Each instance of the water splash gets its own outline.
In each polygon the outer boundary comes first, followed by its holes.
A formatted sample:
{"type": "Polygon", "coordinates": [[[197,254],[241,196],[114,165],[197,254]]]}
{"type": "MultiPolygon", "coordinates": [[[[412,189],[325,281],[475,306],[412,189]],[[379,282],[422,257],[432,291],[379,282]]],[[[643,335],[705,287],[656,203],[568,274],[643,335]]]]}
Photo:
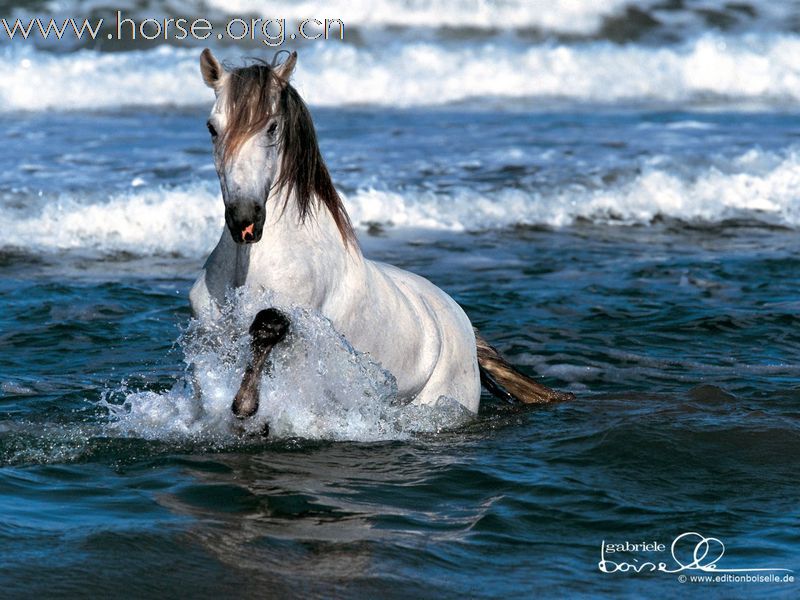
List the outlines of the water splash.
{"type": "Polygon", "coordinates": [[[405,439],[417,432],[434,432],[458,427],[472,416],[456,401],[443,399],[434,406],[401,405],[397,400],[397,385],[394,377],[368,355],[357,351],[334,329],[330,321],[317,312],[294,306],[276,306],[289,317],[291,327],[286,339],[274,348],[261,384],[259,409],[253,417],[241,421],[231,413],[231,403],[241,381],[249,356],[249,337],[247,331],[254,315],[262,308],[276,305],[269,293],[255,294],[241,290],[231,293],[218,318],[211,323],[193,320],[180,339],[187,366],[187,375],[166,392],[116,390],[124,399],[120,404],[104,399],[101,404],[108,409],[110,417],[108,428],[113,434],[153,439],[207,441],[222,445],[256,435],[268,424],[271,438],[370,441],[405,439]]]}

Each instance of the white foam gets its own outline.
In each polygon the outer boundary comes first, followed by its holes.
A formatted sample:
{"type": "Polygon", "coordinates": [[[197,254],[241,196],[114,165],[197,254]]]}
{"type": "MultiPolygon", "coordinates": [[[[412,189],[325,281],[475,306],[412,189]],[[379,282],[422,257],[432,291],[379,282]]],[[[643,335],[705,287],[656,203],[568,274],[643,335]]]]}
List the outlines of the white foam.
{"type": "Polygon", "coordinates": [[[782,155],[753,150],[730,161],[708,169],[695,176],[677,173],[654,166],[645,166],[642,173],[631,180],[612,187],[591,189],[572,186],[568,189],[541,190],[535,193],[516,189],[506,189],[490,196],[479,195],[467,190],[446,194],[424,192],[414,195],[389,191],[367,190],[348,198],[348,208],[355,223],[364,224],[372,222],[389,223],[398,227],[418,227],[459,231],[488,229],[520,224],[567,226],[579,219],[608,224],[649,224],[658,216],[683,220],[713,223],[733,218],[745,217],[791,227],[800,227],[800,151],[793,149],[782,155]]]}
{"type": "Polygon", "coordinates": [[[254,0],[210,0],[210,5],[229,14],[255,14],[296,21],[306,18],[337,18],[342,20],[346,27],[358,26],[377,27],[395,26],[414,27],[468,27],[482,29],[538,28],[543,30],[576,33],[591,33],[598,29],[604,17],[618,12],[629,0],[607,0],[603,2],[588,2],[581,0],[401,0],[334,0],[323,3],[312,1],[277,0],[269,3],[268,7],[254,0]]]}
{"type": "Polygon", "coordinates": [[[232,296],[215,326],[205,328],[195,321],[182,339],[187,365],[191,365],[193,375],[179,382],[167,393],[120,391],[122,403],[105,400],[100,403],[110,411],[110,432],[150,439],[211,440],[222,444],[261,432],[267,423],[271,438],[293,438],[366,441],[405,439],[414,432],[433,432],[461,425],[472,417],[459,404],[445,402],[433,407],[400,406],[395,404],[397,389],[394,377],[365,355],[357,352],[335,331],[329,321],[317,313],[295,307],[280,307],[291,323],[288,337],[274,348],[270,356],[271,365],[261,381],[259,409],[253,417],[240,421],[231,413],[231,404],[240,384],[249,353],[247,329],[258,310],[275,305],[270,296],[248,297],[241,290],[232,296]]]}
{"type": "Polygon", "coordinates": [[[198,52],[164,46],[152,50],[121,53],[105,53],[83,50],[68,54],[58,54],[36,50],[31,43],[6,46],[0,54],[0,76],[4,82],[0,92],[0,105],[3,110],[31,110],[105,108],[132,105],[193,105],[211,101],[213,95],[199,77],[198,52]]]}
{"type": "MultiPolygon", "coordinates": [[[[400,106],[433,105],[475,98],[560,98],[566,101],[599,102],[689,103],[706,101],[747,102],[781,106],[800,100],[800,37],[792,35],[755,35],[726,36],[707,34],[677,46],[655,47],[597,42],[570,45],[554,43],[528,45],[517,43],[486,42],[450,47],[433,42],[391,43],[378,47],[363,47],[331,42],[316,44],[301,53],[294,82],[310,104],[333,106],[355,104],[400,106]]],[[[212,96],[199,77],[197,50],[162,47],[148,51],[107,54],[84,50],[63,56],[17,45],[4,50],[0,74],[4,82],[0,95],[3,110],[63,108],[96,108],[129,105],[192,105],[210,103],[212,96]]]]}
{"type": "MultiPolygon", "coordinates": [[[[662,0],[605,0],[601,2],[585,0],[325,0],[276,0],[266,3],[253,0],[172,0],[167,10],[148,1],[128,0],[51,0],[46,3],[48,16],[109,15],[120,9],[126,17],[145,18],[174,17],[209,18],[216,24],[224,23],[229,17],[257,17],[287,20],[287,24],[295,24],[305,18],[342,19],[346,31],[353,28],[380,30],[390,28],[411,28],[420,31],[440,28],[490,30],[538,30],[545,33],[590,36],[600,34],[608,17],[626,17],[626,9],[633,8],[652,17],[670,30],[673,35],[709,28],[708,14],[719,13],[729,17],[738,24],[738,29],[783,30],[796,15],[796,6],[791,2],[777,2],[773,0],[748,0],[740,11],[730,0],[691,0],[681,9],[667,8],[662,0]]],[[[18,8],[13,11],[14,15],[32,16],[32,9],[18,8]]]]}
{"type": "MultiPolygon", "coordinates": [[[[255,0],[210,0],[203,2],[188,0],[177,0],[171,4],[168,14],[174,17],[205,17],[221,24],[226,21],[225,16],[242,18],[253,16],[274,19],[286,19],[288,25],[294,25],[305,19],[339,19],[345,24],[345,33],[351,28],[384,28],[388,27],[504,29],[533,28],[545,31],[579,34],[591,34],[601,26],[604,17],[620,12],[630,0],[606,0],[602,2],[587,2],[583,0],[329,0],[322,2],[311,0],[274,0],[266,4],[255,0]]],[[[154,10],[137,2],[121,0],[112,5],[106,0],[52,0],[47,3],[49,14],[74,16],[90,14],[94,11],[109,13],[120,9],[126,17],[159,18],[164,10],[154,10]]]]}
{"type": "Polygon", "coordinates": [[[0,240],[0,246],[31,249],[31,232],[36,232],[36,248],[46,251],[77,249],[97,251],[101,253],[129,252],[138,255],[168,254],[184,256],[200,256],[209,253],[223,228],[223,206],[217,186],[212,182],[177,188],[149,188],[137,186],[130,193],[121,193],[108,198],[91,199],[67,195],[46,200],[38,212],[28,209],[24,213],[8,208],[0,208],[0,214],[5,225],[0,240]]]}
{"type": "MultiPolygon", "coordinates": [[[[778,154],[755,150],[691,174],[683,167],[663,168],[658,157],[643,166],[639,175],[613,186],[593,188],[575,186],[534,191],[509,188],[487,195],[463,187],[443,194],[409,188],[402,191],[365,189],[344,197],[352,221],[361,228],[377,222],[399,229],[410,228],[457,231],[501,228],[520,224],[569,226],[579,219],[608,224],[650,224],[657,216],[711,223],[742,217],[790,227],[800,227],[800,149],[794,148],[778,154]]],[[[0,214],[4,224],[0,238],[0,248],[17,247],[31,251],[30,231],[37,231],[36,251],[45,253],[68,249],[107,254],[125,252],[140,256],[175,255],[200,259],[211,251],[223,229],[223,205],[215,182],[206,182],[175,188],[134,187],[131,192],[93,201],[69,196],[44,200],[39,211],[2,208],[0,214]]]]}

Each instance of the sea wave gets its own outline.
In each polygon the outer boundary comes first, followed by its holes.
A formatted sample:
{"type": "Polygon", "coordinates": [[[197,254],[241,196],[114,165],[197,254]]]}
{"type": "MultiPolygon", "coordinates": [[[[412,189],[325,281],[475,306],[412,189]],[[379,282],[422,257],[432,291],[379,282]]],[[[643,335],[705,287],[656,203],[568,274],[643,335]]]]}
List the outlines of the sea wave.
{"type": "MultiPolygon", "coordinates": [[[[659,47],[592,42],[579,44],[544,43],[528,44],[490,42],[452,47],[432,42],[388,44],[382,48],[323,43],[302,52],[294,82],[309,104],[321,106],[373,105],[401,107],[435,105],[496,97],[513,105],[521,99],[557,99],[562,102],[595,103],[686,104],[712,102],[727,104],[754,103],[780,108],[800,100],[800,37],[793,35],[729,35],[705,34],[680,45],[659,47]]],[[[212,96],[198,74],[198,52],[193,49],[164,46],[148,50],[112,54],[82,50],[69,54],[55,54],[17,45],[7,47],[2,53],[0,104],[2,110],[103,109],[131,105],[194,105],[210,103],[212,96]]],[[[235,59],[230,48],[222,56],[235,59]]]]}
{"type": "Polygon", "coordinates": [[[695,223],[717,223],[738,219],[795,228],[800,225],[800,150],[793,150],[784,155],[751,150],[723,165],[717,165],[691,176],[654,166],[645,166],[639,175],[613,186],[591,188],[573,185],[565,189],[541,190],[506,189],[492,195],[478,195],[466,189],[447,194],[425,193],[413,194],[374,190],[363,191],[348,199],[349,212],[357,224],[387,223],[397,227],[415,227],[456,231],[481,230],[521,225],[569,226],[581,221],[609,225],[647,225],[662,218],[695,223]]]}
{"type": "MultiPolygon", "coordinates": [[[[418,28],[526,29],[577,34],[588,34],[598,31],[606,19],[613,15],[624,13],[631,0],[608,0],[601,3],[579,2],[571,0],[331,0],[324,2],[305,0],[276,0],[267,4],[253,0],[177,0],[170,4],[169,15],[212,18],[258,16],[265,18],[285,19],[289,22],[296,22],[306,18],[339,19],[343,21],[347,29],[410,27],[418,28]]],[[[72,0],[52,0],[46,4],[48,15],[65,15],[98,16],[122,11],[127,17],[148,18],[159,17],[166,11],[154,3],[133,0],[111,3],[106,0],[95,0],[88,2],[72,0]]],[[[18,14],[34,14],[36,10],[17,10],[18,14]]],[[[657,4],[652,0],[644,4],[657,4]]]]}
{"type": "MultiPolygon", "coordinates": [[[[576,2],[572,0],[504,0],[493,2],[482,0],[335,0],[324,4],[324,15],[319,2],[283,0],[269,4],[269,13],[290,19],[298,19],[319,13],[324,18],[339,18],[349,25],[380,27],[392,26],[435,27],[462,27],[507,29],[524,27],[555,31],[586,33],[597,30],[601,25],[604,17],[615,13],[628,4],[628,0],[610,0],[600,3],[576,2]]],[[[263,4],[252,0],[211,0],[210,5],[231,14],[259,14],[264,12],[263,4]]]]}
{"type": "MultiPolygon", "coordinates": [[[[214,18],[258,16],[264,18],[283,18],[290,22],[306,18],[341,19],[348,30],[415,29],[419,34],[424,30],[460,31],[464,34],[490,30],[536,32],[541,35],[623,40],[634,39],[653,34],[664,39],[677,38],[703,31],[791,30],[798,17],[797,3],[760,0],[733,2],[726,0],[683,0],[679,2],[665,2],[661,0],[608,0],[601,2],[570,0],[329,0],[323,3],[315,0],[276,0],[267,4],[253,0],[173,0],[166,11],[161,4],[147,0],[122,0],[112,3],[107,0],[52,0],[44,5],[50,15],[91,16],[111,15],[120,10],[127,16],[141,19],[159,17],[163,15],[214,18]]],[[[43,7],[36,3],[30,8],[17,7],[17,14],[36,14],[43,7]]]]}
{"type": "MultiPolygon", "coordinates": [[[[640,173],[609,187],[570,186],[546,190],[506,188],[490,195],[465,188],[440,193],[409,188],[398,190],[363,189],[347,195],[344,201],[355,224],[361,228],[423,229],[455,231],[489,230],[521,225],[569,226],[579,222],[615,225],[648,225],[661,218],[697,223],[720,223],[734,218],[794,228],[800,226],[800,149],[794,148],[780,154],[753,150],[690,175],[656,165],[643,167],[640,173]]],[[[32,211],[30,202],[22,203],[27,208],[0,207],[4,227],[0,239],[0,249],[30,249],[30,231],[37,231],[36,252],[51,253],[66,250],[81,250],[99,254],[168,255],[200,257],[211,251],[223,228],[223,209],[216,182],[206,181],[180,187],[141,187],[107,198],[90,199],[67,195],[56,198],[43,198],[41,208],[32,211]]]]}

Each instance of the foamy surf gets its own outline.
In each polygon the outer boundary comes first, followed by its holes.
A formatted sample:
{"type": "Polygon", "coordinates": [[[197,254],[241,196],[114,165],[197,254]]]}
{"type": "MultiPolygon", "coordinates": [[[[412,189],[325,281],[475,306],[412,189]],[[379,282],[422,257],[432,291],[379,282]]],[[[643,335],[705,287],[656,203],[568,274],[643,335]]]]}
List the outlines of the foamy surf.
{"type": "MultiPolygon", "coordinates": [[[[293,82],[310,104],[318,106],[368,105],[405,107],[439,105],[489,97],[501,100],[544,99],[583,103],[718,103],[732,105],[747,103],[780,107],[800,100],[800,38],[787,34],[759,34],[725,35],[707,33],[679,44],[667,46],[619,45],[603,41],[573,44],[553,43],[528,44],[502,39],[458,46],[427,41],[361,46],[329,42],[304,48],[293,82]]],[[[152,50],[123,53],[105,53],[83,50],[68,54],[55,54],[13,44],[2,52],[0,110],[103,109],[126,106],[191,106],[211,103],[210,93],[199,78],[197,49],[163,46],[152,50]]],[[[228,48],[220,53],[223,58],[238,59],[243,52],[228,48]]]]}
{"type": "MultiPolygon", "coordinates": [[[[638,172],[611,185],[555,185],[550,189],[523,189],[508,187],[490,193],[462,187],[439,192],[408,187],[402,190],[367,188],[345,195],[345,203],[355,225],[363,229],[377,225],[394,230],[423,229],[460,232],[499,229],[519,225],[570,226],[579,221],[613,225],[647,225],[659,218],[713,224],[736,218],[793,228],[800,227],[800,151],[792,147],[784,152],[750,151],[730,159],[720,159],[703,169],[679,164],[664,165],[658,156],[641,165],[638,172]]],[[[137,256],[178,256],[201,260],[215,245],[223,229],[223,206],[216,182],[210,181],[176,187],[136,187],[108,198],[64,195],[53,198],[25,199],[25,211],[8,207],[0,208],[4,226],[1,249],[19,249],[44,255],[68,250],[86,252],[102,256],[122,253],[137,256]],[[30,231],[39,232],[35,248],[30,245],[30,231]]]]}
{"type": "Polygon", "coordinates": [[[231,405],[242,379],[249,353],[248,327],[257,311],[275,304],[268,292],[255,296],[240,290],[231,294],[218,319],[210,328],[194,320],[181,338],[188,374],[166,392],[118,390],[100,403],[109,411],[108,429],[112,434],[148,439],[182,441],[208,441],[221,445],[259,435],[268,424],[270,439],[296,438],[339,441],[375,441],[405,439],[417,432],[435,432],[463,425],[473,416],[454,401],[441,400],[436,406],[401,405],[397,401],[397,388],[395,378],[367,355],[356,351],[334,329],[329,321],[318,313],[298,307],[280,307],[291,323],[289,334],[270,354],[270,365],[262,379],[258,412],[251,418],[239,420],[232,414],[231,405]]]}
{"type": "MultiPolygon", "coordinates": [[[[267,4],[253,0],[182,0],[170,4],[171,16],[203,16],[218,20],[228,17],[240,18],[254,16],[298,22],[308,17],[343,20],[345,30],[374,31],[409,29],[420,35],[429,30],[510,31],[536,32],[543,35],[582,37],[615,36],[614,25],[626,19],[633,22],[628,35],[634,38],[656,31],[667,31],[673,36],[711,27],[746,30],[783,30],[791,27],[796,8],[791,2],[776,2],[768,0],[750,0],[735,3],[724,0],[688,0],[681,2],[665,2],[661,0],[607,0],[603,2],[571,0],[328,0],[322,4],[313,0],[276,0],[267,4]]],[[[59,15],[99,15],[108,15],[119,9],[128,17],[151,18],[158,16],[149,3],[135,0],[119,0],[114,3],[98,0],[89,3],[75,0],[52,0],[44,4],[48,14],[59,15]]],[[[16,8],[13,15],[30,15],[31,9],[16,8]]]]}
{"type": "MultiPolygon", "coordinates": [[[[227,16],[241,18],[252,16],[285,20],[292,23],[308,18],[339,19],[344,23],[346,32],[352,29],[383,29],[395,27],[426,29],[451,28],[468,28],[480,30],[495,30],[532,29],[550,32],[590,35],[601,28],[606,18],[623,12],[630,0],[608,0],[602,3],[590,3],[571,0],[425,0],[329,0],[322,5],[314,0],[277,0],[266,5],[255,0],[182,0],[171,5],[171,16],[201,16],[221,21],[227,16]]],[[[152,18],[157,16],[147,3],[129,2],[125,0],[112,4],[101,1],[89,3],[89,14],[108,15],[120,9],[126,17],[152,18]]],[[[46,4],[48,15],[87,15],[87,3],[67,0],[52,0],[46,4]]],[[[28,15],[33,11],[16,9],[14,15],[28,15]]]]}
{"type": "Polygon", "coordinates": [[[219,195],[218,186],[210,182],[177,188],[161,187],[134,187],[131,192],[115,194],[109,198],[67,194],[45,199],[37,198],[25,199],[25,211],[6,207],[0,208],[0,215],[8,226],[3,233],[2,248],[29,248],[30,231],[38,232],[37,247],[53,252],[63,250],[86,250],[103,254],[130,253],[138,256],[157,255],[199,256],[210,251],[218,238],[224,222],[222,201],[219,195]],[[30,207],[37,200],[41,202],[40,209],[32,213],[30,207]]]}
{"type": "MultiPolygon", "coordinates": [[[[588,33],[594,31],[602,24],[603,18],[620,10],[629,0],[611,0],[601,3],[587,3],[570,0],[503,0],[499,2],[487,2],[483,0],[429,0],[424,2],[388,0],[336,0],[326,3],[321,18],[340,18],[350,27],[389,27],[393,26],[434,28],[439,27],[468,27],[482,29],[509,29],[523,27],[577,33],[588,33]]],[[[282,0],[269,3],[269,15],[279,15],[283,18],[298,20],[321,12],[318,2],[282,0]]],[[[209,5],[228,14],[261,14],[265,12],[264,5],[252,0],[211,0],[209,5]]]]}
{"type": "Polygon", "coordinates": [[[732,159],[706,168],[698,173],[684,172],[684,168],[664,168],[657,158],[643,165],[640,174],[614,185],[593,187],[573,185],[563,188],[535,190],[505,189],[492,194],[480,194],[467,190],[446,193],[422,192],[413,194],[368,189],[348,198],[348,209],[356,224],[387,223],[397,227],[429,228],[454,231],[483,230],[519,225],[570,226],[579,221],[610,225],[648,225],[660,218],[689,222],[713,224],[733,219],[742,219],[794,228],[800,226],[800,154],[795,148],[784,155],[752,150],[732,159]]]}

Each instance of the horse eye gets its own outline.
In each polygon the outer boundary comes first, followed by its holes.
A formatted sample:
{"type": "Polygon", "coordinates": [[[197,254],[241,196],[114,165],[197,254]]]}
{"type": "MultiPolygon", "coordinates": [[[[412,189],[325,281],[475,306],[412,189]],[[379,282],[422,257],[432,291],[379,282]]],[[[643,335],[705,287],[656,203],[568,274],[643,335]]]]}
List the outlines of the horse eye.
{"type": "Polygon", "coordinates": [[[277,130],[277,126],[278,126],[277,122],[273,122],[269,127],[267,131],[268,135],[274,135],[275,131],[277,130]]]}
{"type": "Polygon", "coordinates": [[[207,127],[212,139],[217,137],[218,134],[217,131],[211,123],[209,120],[207,123],[207,127]]]}

